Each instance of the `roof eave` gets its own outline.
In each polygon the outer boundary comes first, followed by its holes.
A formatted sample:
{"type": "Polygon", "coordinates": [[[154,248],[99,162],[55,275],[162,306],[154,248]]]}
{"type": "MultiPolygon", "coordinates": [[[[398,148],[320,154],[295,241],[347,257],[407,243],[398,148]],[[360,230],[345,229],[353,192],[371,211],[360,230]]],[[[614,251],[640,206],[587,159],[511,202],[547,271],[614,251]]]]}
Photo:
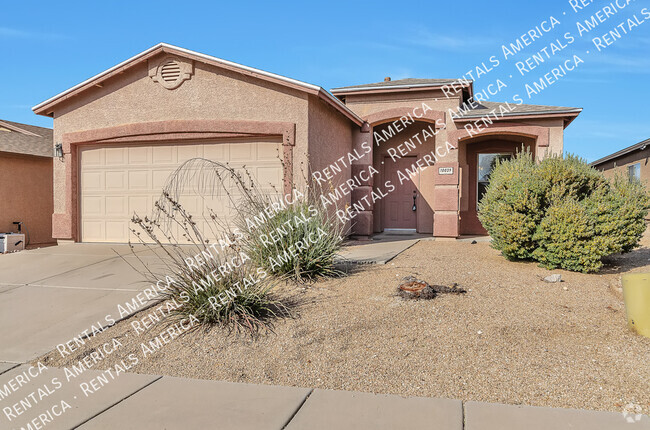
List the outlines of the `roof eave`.
{"type": "MultiPolygon", "coordinates": [[[[381,86],[357,88],[350,88],[352,89],[343,88],[331,89],[331,93],[337,96],[348,95],[363,93],[378,93],[404,91],[421,91],[429,89],[438,89],[447,85],[456,84],[451,81],[447,83],[433,84],[415,84],[401,85],[381,86]]],[[[460,88],[471,87],[471,82],[469,83],[464,83],[456,86],[460,88]]]]}
{"type": "Polygon", "coordinates": [[[650,146],[650,138],[643,141],[625,148],[607,156],[597,160],[590,163],[589,164],[594,167],[616,159],[622,156],[626,155],[639,149],[643,149],[647,146],[650,146]]]}
{"type": "MultiPolygon", "coordinates": [[[[575,110],[569,111],[529,112],[525,112],[506,114],[500,115],[497,119],[490,117],[494,120],[519,119],[542,118],[567,118],[568,122],[565,121],[564,129],[582,112],[581,108],[575,110]]],[[[465,116],[458,118],[454,118],[454,122],[467,122],[479,119],[488,115],[487,113],[483,115],[465,116]]]]}

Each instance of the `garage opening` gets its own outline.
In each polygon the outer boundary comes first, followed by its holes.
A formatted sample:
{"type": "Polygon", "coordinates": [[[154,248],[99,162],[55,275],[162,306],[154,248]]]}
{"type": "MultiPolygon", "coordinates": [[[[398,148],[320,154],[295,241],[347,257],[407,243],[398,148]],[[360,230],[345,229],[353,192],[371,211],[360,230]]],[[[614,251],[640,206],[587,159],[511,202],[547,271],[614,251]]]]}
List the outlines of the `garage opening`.
{"type": "MultiPolygon", "coordinates": [[[[283,178],[281,138],[259,138],[231,139],[224,141],[196,142],[191,143],[95,145],[79,148],[80,196],[79,200],[80,236],[82,242],[103,242],[124,243],[138,240],[130,230],[132,216],[136,213],[140,216],[151,215],[169,176],[184,162],[193,158],[204,158],[227,164],[237,170],[247,170],[263,188],[272,193],[279,193],[282,189],[283,178]]],[[[198,228],[203,228],[201,215],[209,216],[209,207],[218,215],[226,218],[234,216],[234,209],[228,200],[216,198],[210,199],[188,193],[181,196],[181,204],[192,214],[197,216],[198,228]]],[[[232,193],[240,191],[231,183],[232,193]]]]}

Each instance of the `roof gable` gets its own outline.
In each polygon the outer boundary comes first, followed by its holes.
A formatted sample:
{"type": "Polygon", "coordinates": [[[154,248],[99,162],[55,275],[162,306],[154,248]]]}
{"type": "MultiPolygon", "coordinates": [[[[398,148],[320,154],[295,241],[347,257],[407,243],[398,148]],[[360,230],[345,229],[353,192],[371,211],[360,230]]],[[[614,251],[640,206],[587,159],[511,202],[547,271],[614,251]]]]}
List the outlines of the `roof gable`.
{"type": "Polygon", "coordinates": [[[326,91],[322,87],[236,63],[164,43],[160,43],[89,79],[33,107],[32,110],[38,115],[52,116],[56,106],[60,103],[93,87],[99,85],[104,81],[117,74],[123,73],[128,69],[149,59],[161,53],[166,53],[216,66],[268,81],[317,96],[326,103],[329,104],[346,117],[358,125],[364,123],[361,119],[339,100],[326,91]]]}

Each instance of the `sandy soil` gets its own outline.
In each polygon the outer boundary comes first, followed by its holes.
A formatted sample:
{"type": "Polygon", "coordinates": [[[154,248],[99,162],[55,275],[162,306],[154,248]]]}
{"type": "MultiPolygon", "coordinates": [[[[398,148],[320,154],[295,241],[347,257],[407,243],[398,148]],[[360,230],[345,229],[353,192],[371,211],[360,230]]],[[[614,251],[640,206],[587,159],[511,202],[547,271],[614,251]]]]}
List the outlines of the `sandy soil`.
{"type": "MultiPolygon", "coordinates": [[[[650,270],[650,238],[644,237],[644,247],[626,256],[615,257],[601,274],[589,275],[541,269],[533,263],[508,262],[486,243],[443,241],[422,241],[385,266],[370,266],[346,278],[320,282],[301,292],[305,303],[297,311],[299,317],[276,322],[275,332],[255,341],[243,335],[226,337],[221,329],[192,333],[170,343],[129,371],[135,372],[232,381],[464,399],[504,403],[619,411],[628,403],[640,404],[646,413],[650,412],[650,341],[627,330],[622,296],[618,290],[621,272],[650,270]],[[399,278],[412,274],[431,283],[444,284],[455,282],[469,291],[465,296],[443,295],[431,301],[405,301],[394,294],[399,278]],[[561,273],[565,282],[550,285],[540,279],[551,273],[561,273]]],[[[55,351],[42,358],[47,365],[69,366],[101,344],[115,337],[124,345],[93,367],[105,370],[132,353],[142,358],[141,344],[159,334],[159,326],[138,337],[130,325],[133,318],[117,324],[89,341],[83,349],[64,359],[55,351]]]]}

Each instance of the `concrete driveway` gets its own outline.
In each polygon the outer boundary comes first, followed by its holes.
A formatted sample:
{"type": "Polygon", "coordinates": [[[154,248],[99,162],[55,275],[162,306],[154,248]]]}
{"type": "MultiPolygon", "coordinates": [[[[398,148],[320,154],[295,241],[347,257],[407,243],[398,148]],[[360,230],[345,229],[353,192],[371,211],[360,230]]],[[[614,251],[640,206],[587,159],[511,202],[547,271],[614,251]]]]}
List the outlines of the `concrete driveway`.
{"type": "MultiPolygon", "coordinates": [[[[92,326],[105,325],[106,315],[119,316],[117,305],[127,302],[148,285],[137,271],[130,267],[129,263],[142,267],[127,245],[81,244],[71,244],[0,255],[0,362],[21,363],[31,360],[55,348],[57,344],[67,341],[92,326]],[[115,252],[125,256],[126,261],[115,252]]],[[[146,265],[154,265],[157,259],[143,248],[137,250],[146,265]]]]}

